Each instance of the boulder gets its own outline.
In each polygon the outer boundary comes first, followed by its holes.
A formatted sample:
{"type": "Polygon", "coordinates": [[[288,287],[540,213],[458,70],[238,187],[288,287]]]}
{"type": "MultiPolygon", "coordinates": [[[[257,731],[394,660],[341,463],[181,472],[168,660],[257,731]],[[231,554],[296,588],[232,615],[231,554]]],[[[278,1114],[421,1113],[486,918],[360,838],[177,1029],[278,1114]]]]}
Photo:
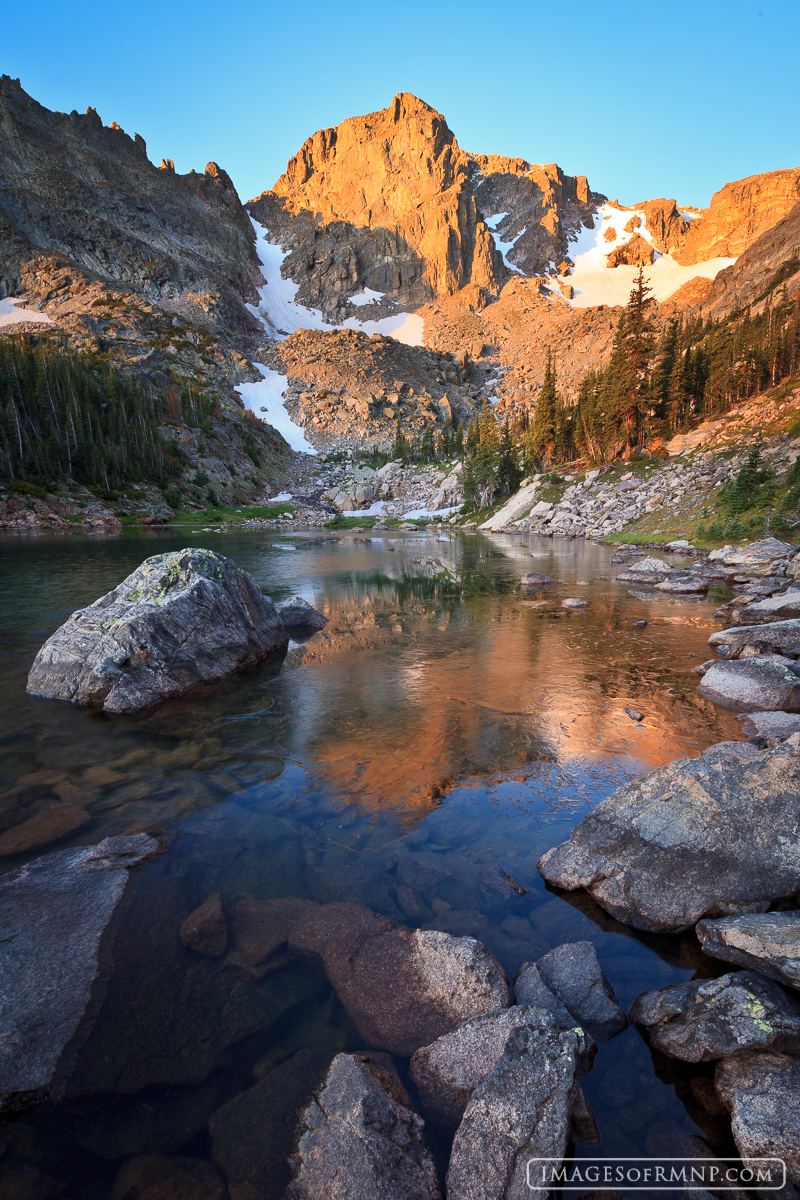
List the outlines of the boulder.
{"type": "Polygon", "coordinates": [[[600,966],[594,946],[588,941],[562,944],[535,962],[523,964],[514,982],[517,1003],[535,1003],[532,997],[538,989],[540,981],[565,1008],[575,1022],[586,1028],[593,1037],[604,1040],[614,1037],[628,1026],[628,1019],[620,1007],[612,987],[600,966]]]}
{"type": "Polygon", "coordinates": [[[523,573],[520,577],[520,584],[523,589],[530,589],[537,590],[554,583],[553,578],[547,575],[533,572],[523,573]]]}
{"type": "Polygon", "coordinates": [[[317,1087],[333,1056],[323,1050],[303,1049],[278,1066],[264,1079],[253,1087],[240,1093],[212,1114],[209,1123],[213,1158],[225,1174],[230,1200],[282,1200],[290,1178],[288,1160],[292,1150],[297,1113],[317,1087]]]}
{"type": "Polygon", "coordinates": [[[708,561],[717,562],[736,572],[756,576],[784,575],[787,564],[796,554],[796,547],[773,538],[767,538],[743,547],[727,546],[711,552],[708,561]]]}
{"type": "Polygon", "coordinates": [[[700,694],[715,703],[735,711],[771,711],[800,712],[800,671],[795,669],[794,661],[776,656],[767,655],[717,662],[706,671],[698,688],[700,694]]]}
{"type": "MultiPolygon", "coordinates": [[[[580,1089],[580,1078],[588,1046],[587,1036],[578,1029],[564,1031],[552,1026],[519,1026],[509,1034],[501,1059],[472,1093],[454,1140],[447,1178],[447,1196],[460,1200],[507,1200],[530,1195],[527,1177],[528,1161],[534,1158],[555,1159],[554,1166],[564,1157],[572,1131],[572,1117],[580,1089]]],[[[548,1195],[549,1188],[533,1194],[548,1195]]]]}
{"type": "Polygon", "coordinates": [[[713,957],[758,971],[763,975],[800,990],[800,911],[783,912],[751,913],[714,920],[704,920],[698,923],[696,931],[702,950],[713,957]]]}
{"type": "Polygon", "coordinates": [[[141,1155],[130,1159],[121,1167],[110,1196],[110,1200],[227,1200],[225,1183],[217,1169],[209,1162],[203,1159],[183,1157],[168,1157],[160,1155],[141,1155]]]}
{"type": "Polygon", "coordinates": [[[561,607],[571,610],[582,610],[589,607],[589,603],[581,598],[567,598],[561,601],[561,607]]]}
{"type": "Polygon", "coordinates": [[[228,944],[228,928],[222,906],[220,892],[210,896],[187,917],[180,928],[180,937],[183,944],[199,953],[209,957],[221,957],[226,951],[228,944]]]}
{"type": "Polygon", "coordinates": [[[777,711],[771,712],[767,711],[750,713],[741,717],[743,731],[751,742],[762,747],[773,747],[800,731],[800,714],[777,711]]]}
{"type": "Polygon", "coordinates": [[[782,986],[751,971],[740,971],[714,979],[694,980],[643,993],[636,998],[630,1010],[630,1018],[633,1023],[647,1028],[652,1045],[668,1057],[690,1062],[712,1061],[727,1057],[744,1049],[771,1049],[793,1052],[800,1052],[800,999],[792,997],[782,986]]]}
{"type": "Polygon", "coordinates": [[[319,907],[316,902],[301,898],[288,897],[264,901],[246,895],[231,905],[230,918],[231,937],[236,949],[246,962],[255,966],[261,964],[286,944],[297,922],[311,910],[319,907]]]}
{"type": "Polygon", "coordinates": [[[647,556],[628,566],[625,571],[616,577],[617,581],[625,583],[642,584],[655,584],[667,578],[671,573],[673,569],[670,565],[661,560],[651,556],[647,556]]]}
{"type": "Polygon", "coordinates": [[[731,614],[731,619],[734,624],[745,625],[769,624],[782,618],[790,619],[800,617],[800,590],[793,589],[755,602],[735,609],[731,614]]]}
{"type": "Polygon", "coordinates": [[[288,642],[288,634],[272,602],[262,594],[254,579],[229,559],[208,550],[191,548],[150,557],[118,586],[86,608],[75,611],[39,650],[28,677],[27,691],[34,695],[99,706],[110,712],[135,712],[219,679],[259,661],[288,642]]]}
{"type": "Polygon", "coordinates": [[[307,633],[320,630],[327,624],[329,619],[315,609],[299,595],[278,604],[277,611],[282,622],[289,632],[307,633]]]}
{"type": "Polygon", "coordinates": [[[731,1114],[732,1133],[741,1157],[747,1159],[778,1156],[785,1162],[788,1181],[800,1186],[800,1107],[796,1101],[800,1090],[800,1058],[776,1052],[746,1051],[719,1062],[715,1074],[715,1086],[719,1098],[731,1114]]]}
{"type": "MultiPolygon", "coordinates": [[[[518,1004],[507,1009],[471,1018],[449,1033],[415,1052],[410,1061],[410,1075],[418,1090],[421,1104],[427,1117],[440,1125],[455,1128],[460,1122],[472,1092],[493,1068],[502,1055],[511,1032],[519,1026],[557,1028],[558,1024],[552,1014],[539,1007],[518,1004]]],[[[567,1028],[572,1028],[576,1023],[570,1019],[567,1028]]]]}
{"type": "Polygon", "coordinates": [[[688,595],[706,593],[710,587],[708,581],[699,576],[686,576],[678,579],[667,578],[655,584],[655,590],[679,595],[684,594],[688,595]]]}
{"type": "Polygon", "coordinates": [[[546,852],[539,861],[540,872],[550,882],[568,890],[585,888],[600,906],[620,920],[642,930],[681,932],[702,918],[765,911],[774,900],[796,895],[800,888],[800,734],[772,750],[760,751],[746,743],[719,743],[695,759],[679,759],[626,784],[593,809],[562,844],[546,852]]]}
{"type": "Polygon", "coordinates": [[[0,858],[16,856],[58,841],[77,831],[91,821],[91,815],[78,805],[70,803],[62,803],[48,806],[18,825],[14,826],[0,835],[0,858]]]}
{"type": "Polygon", "coordinates": [[[91,997],[101,969],[101,947],[105,954],[109,939],[105,935],[129,885],[132,869],[159,852],[159,842],[142,832],[136,835],[108,838],[94,846],[59,851],[32,862],[0,879],[0,1112],[13,1113],[47,1097],[58,1098],[70,1066],[68,1047],[90,1029],[93,1016],[91,997]]]}
{"type": "Polygon", "coordinates": [[[727,659],[737,658],[745,648],[755,643],[767,646],[773,652],[800,652],[800,618],[760,625],[758,628],[744,627],[730,628],[713,633],[707,641],[720,655],[727,659]]]}
{"type": "Polygon", "coordinates": [[[442,1200],[434,1163],[427,1145],[423,1121],[415,1112],[396,1075],[370,1060],[368,1055],[338,1053],[299,1116],[293,1153],[290,1160],[291,1179],[285,1194],[286,1200],[395,1200],[442,1200]]]}
{"type": "Polygon", "coordinates": [[[321,959],[330,981],[361,1037],[371,1045],[405,1057],[476,1015],[509,1007],[508,980],[495,956],[477,940],[432,930],[410,929],[349,901],[324,905],[300,918],[289,938],[292,952],[321,959]]]}

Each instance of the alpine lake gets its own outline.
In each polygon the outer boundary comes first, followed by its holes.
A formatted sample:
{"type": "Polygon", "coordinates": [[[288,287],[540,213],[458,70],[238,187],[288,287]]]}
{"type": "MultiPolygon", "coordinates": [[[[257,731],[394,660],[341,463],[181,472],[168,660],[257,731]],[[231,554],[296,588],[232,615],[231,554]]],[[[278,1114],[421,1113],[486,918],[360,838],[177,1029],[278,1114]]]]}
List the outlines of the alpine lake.
{"type": "MultiPolygon", "coordinates": [[[[116,937],[127,966],[109,985],[95,1064],[79,1097],[30,1109],[0,1128],[0,1193],[14,1200],[109,1200],[123,1161],[143,1153],[211,1159],[210,1115],[301,1049],[365,1049],[321,970],[280,955],[258,979],[182,946],[180,924],[209,896],[356,901],[400,923],[477,937],[497,955],[509,975],[564,941],[590,940],[624,1010],[640,992],[727,969],[701,954],[694,934],[663,936],[638,932],[614,921],[584,893],[559,893],[546,887],[535,866],[543,851],[564,840],[588,810],[632,777],[725,740],[744,740],[738,719],[699,697],[692,668],[706,659],[715,609],[730,594],[721,587],[693,601],[631,590],[613,581],[612,547],[576,541],[445,531],[348,533],[127,531],[117,538],[39,536],[1,539],[0,834],[53,805],[78,803],[92,818],[67,839],[0,861],[4,873],[48,852],[132,831],[158,831],[167,851],[145,869],[116,937]],[[39,647],[71,612],[108,591],[148,556],[188,545],[205,546],[233,558],[276,603],[298,593],[330,618],[325,630],[254,670],[134,717],[113,716],[26,695],[26,674],[39,647]],[[507,896],[481,883],[481,870],[497,863],[520,887],[507,896]],[[555,584],[539,593],[522,593],[518,576],[528,570],[552,575],[555,584]],[[581,612],[560,607],[566,596],[589,601],[581,612]],[[103,1039],[114,1047],[115,1073],[105,1067],[103,1039]]],[[[598,1049],[583,1085],[603,1138],[599,1148],[575,1144],[575,1155],[653,1156],[710,1153],[736,1155],[728,1127],[697,1102],[698,1083],[714,1066],[688,1066],[659,1056],[633,1026],[598,1049]]],[[[448,1141],[435,1135],[430,1140],[442,1173],[447,1165],[448,1141]]],[[[407,1061],[395,1062],[413,1100],[407,1061]]]]}

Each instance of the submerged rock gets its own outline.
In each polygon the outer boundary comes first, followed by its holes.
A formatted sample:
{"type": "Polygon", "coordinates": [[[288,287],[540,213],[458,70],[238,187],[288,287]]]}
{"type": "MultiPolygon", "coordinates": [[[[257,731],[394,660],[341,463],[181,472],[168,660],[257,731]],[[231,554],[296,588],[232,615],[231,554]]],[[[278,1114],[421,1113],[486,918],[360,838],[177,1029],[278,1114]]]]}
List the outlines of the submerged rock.
{"type": "Polygon", "coordinates": [[[24,866],[0,880],[0,1112],[14,1112],[38,1100],[61,1095],[71,1064],[67,1047],[90,1029],[93,1018],[91,996],[100,972],[101,945],[105,952],[108,940],[105,935],[128,887],[131,869],[160,851],[158,841],[143,833],[108,839],[94,846],[59,851],[24,866]]]}
{"type": "Polygon", "coordinates": [[[399,1200],[442,1200],[432,1156],[427,1146],[423,1121],[415,1112],[396,1075],[382,1069],[366,1055],[337,1054],[298,1119],[294,1151],[290,1160],[291,1180],[285,1194],[287,1200],[399,1200]]]}
{"type": "Polygon", "coordinates": [[[228,943],[228,930],[219,892],[208,898],[185,919],[180,930],[180,937],[184,945],[207,957],[220,957],[225,953],[228,943]]]}
{"type": "Polygon", "coordinates": [[[460,1121],[472,1092],[493,1068],[502,1055],[511,1032],[519,1026],[558,1029],[558,1023],[552,1014],[539,1007],[518,1004],[507,1009],[471,1018],[430,1044],[415,1051],[410,1062],[410,1075],[418,1089],[422,1107],[428,1117],[440,1125],[456,1127],[460,1121]]]}
{"type": "Polygon", "coordinates": [[[92,821],[87,811],[77,805],[69,803],[49,805],[23,822],[0,835],[0,858],[19,855],[63,839],[92,821]]]}
{"type": "Polygon", "coordinates": [[[715,1083],[717,1094],[730,1113],[733,1136],[742,1159],[779,1156],[785,1161],[788,1181],[800,1186],[800,1107],[796,1101],[800,1090],[800,1058],[774,1052],[746,1051],[720,1062],[716,1068],[715,1083]]]}
{"type": "Polygon", "coordinates": [[[800,911],[753,913],[713,920],[705,920],[698,923],[696,932],[704,952],[716,958],[750,968],[782,983],[800,989],[800,911]]]}
{"type": "Polygon", "coordinates": [[[283,602],[277,606],[277,611],[284,625],[289,632],[307,633],[320,630],[327,624],[329,619],[317,610],[300,596],[296,596],[283,602]]]}
{"type": "Polygon", "coordinates": [[[27,691],[34,695],[99,706],[110,712],[131,712],[143,709],[254,664],[288,643],[288,633],[271,601],[262,594],[254,579],[229,559],[208,550],[190,548],[149,558],[118,586],[86,608],[75,611],[39,650],[28,677],[27,691]]]}
{"type": "Polygon", "coordinates": [[[495,955],[472,937],[458,937],[440,931],[409,929],[350,901],[321,906],[300,918],[290,936],[289,945],[293,952],[320,958],[329,979],[360,1035],[371,1045],[406,1057],[471,1017],[509,1006],[508,981],[495,955]]]}
{"type": "Polygon", "coordinates": [[[706,671],[697,689],[701,694],[715,703],[739,711],[773,711],[800,712],[800,673],[794,669],[794,661],[773,656],[764,656],[738,659],[716,663],[706,671]]]}
{"type": "Polygon", "coordinates": [[[619,1005],[612,987],[600,966],[594,946],[588,941],[562,944],[535,962],[523,964],[515,980],[515,993],[518,1003],[538,1003],[533,997],[540,993],[540,984],[544,985],[572,1017],[571,1024],[577,1023],[586,1028],[592,1036],[602,1040],[611,1038],[628,1027],[628,1019],[619,1005]]]}
{"type": "Polygon", "coordinates": [[[745,1049],[769,1049],[800,1052],[800,1002],[779,985],[751,971],[741,971],[710,980],[695,980],[640,994],[635,1000],[630,1011],[631,1022],[647,1028],[654,1047],[669,1057],[691,1062],[711,1061],[726,1057],[745,1049]]]}
{"type": "MultiPolygon", "coordinates": [[[[572,1117],[580,1089],[580,1078],[589,1042],[581,1030],[562,1031],[552,1026],[522,1026],[511,1031],[501,1058],[473,1092],[455,1137],[447,1178],[447,1195],[455,1200],[502,1200],[530,1195],[527,1179],[528,1161],[535,1158],[563,1159],[572,1131],[572,1117]]],[[[550,1188],[532,1193],[541,1196],[548,1194],[550,1188]]]]}
{"type": "Polygon", "coordinates": [[[649,773],[617,790],[583,819],[566,842],[544,853],[538,867],[547,880],[570,891],[582,887],[615,918],[641,929],[678,932],[689,928],[703,917],[763,911],[776,899],[796,895],[800,888],[800,735],[795,735],[774,749],[761,752],[747,743],[719,743],[696,759],[681,759],[649,773]]]}

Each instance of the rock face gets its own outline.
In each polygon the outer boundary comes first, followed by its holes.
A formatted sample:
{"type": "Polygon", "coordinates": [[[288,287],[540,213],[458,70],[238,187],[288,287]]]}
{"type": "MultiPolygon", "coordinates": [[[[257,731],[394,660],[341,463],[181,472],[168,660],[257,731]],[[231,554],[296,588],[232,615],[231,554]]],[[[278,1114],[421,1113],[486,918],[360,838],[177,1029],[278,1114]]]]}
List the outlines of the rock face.
{"type": "Polygon", "coordinates": [[[502,1057],[472,1094],[455,1137],[447,1179],[447,1196],[464,1200],[502,1200],[530,1195],[526,1177],[528,1161],[533,1158],[562,1159],[570,1138],[572,1112],[578,1098],[582,1065],[587,1046],[586,1036],[578,1030],[562,1031],[554,1027],[522,1027],[515,1029],[508,1038],[502,1057]]]}
{"type": "Polygon", "coordinates": [[[391,1200],[442,1200],[434,1163],[427,1146],[423,1121],[414,1111],[396,1076],[374,1064],[367,1055],[337,1054],[299,1118],[286,1200],[391,1200]]]}
{"type": "Polygon", "coordinates": [[[109,838],[95,846],[59,851],[30,863],[0,880],[0,1111],[11,1113],[47,1096],[57,1097],[71,1065],[70,1047],[92,1017],[90,1000],[100,969],[100,950],[106,946],[106,933],[125,894],[132,868],[158,852],[158,842],[144,833],[125,837],[109,838]]]}
{"type": "Polygon", "coordinates": [[[704,214],[686,225],[679,240],[669,245],[669,251],[679,263],[686,265],[717,257],[738,257],[791,211],[800,198],[800,170],[796,168],[769,172],[726,184],[714,194],[708,209],[704,214]]]}
{"type": "Polygon", "coordinates": [[[655,253],[652,244],[637,233],[632,238],[612,251],[606,257],[607,267],[612,268],[624,265],[631,266],[648,266],[654,261],[655,253]]]}
{"type": "Polygon", "coordinates": [[[654,1047],[669,1057],[691,1062],[711,1061],[727,1057],[745,1049],[772,1049],[797,1053],[800,1048],[800,1000],[791,996],[784,988],[752,971],[741,971],[710,980],[690,981],[639,995],[630,1010],[631,1022],[647,1028],[654,1047]]]}
{"type": "MultiPolygon", "coordinates": [[[[717,275],[708,295],[704,299],[704,309],[716,318],[723,317],[744,307],[769,287],[779,269],[796,255],[800,239],[800,200],[792,208],[753,242],[732,266],[726,268],[717,275]]],[[[787,291],[790,297],[800,285],[800,272],[787,278],[787,291]]]]}
{"type": "MultiPolygon", "coordinates": [[[[513,1030],[521,1026],[548,1029],[558,1028],[558,1024],[553,1015],[540,1007],[518,1004],[507,1009],[471,1018],[430,1044],[417,1050],[411,1058],[410,1075],[418,1089],[423,1110],[430,1119],[443,1126],[457,1127],[472,1093],[493,1068],[503,1054],[507,1041],[513,1030]]],[[[576,1023],[572,1020],[566,1027],[571,1028],[576,1023]]]]}
{"type": "Polygon", "coordinates": [[[749,968],[780,982],[800,989],[800,912],[755,913],[699,922],[695,929],[703,951],[711,956],[749,968]]]}
{"type": "Polygon", "coordinates": [[[409,929],[350,901],[322,906],[299,920],[290,936],[289,947],[296,953],[321,959],[331,983],[359,1033],[369,1045],[406,1057],[471,1017],[509,1006],[508,981],[500,964],[488,949],[471,937],[457,937],[438,931],[409,929]]]}
{"type": "Polygon", "coordinates": [[[225,1174],[230,1200],[282,1200],[290,1178],[288,1159],[291,1152],[298,1109],[304,1105],[330,1064],[332,1056],[324,1051],[305,1049],[299,1051],[255,1086],[240,1093],[212,1115],[209,1123],[213,1158],[225,1174]]]}
{"type": "Polygon", "coordinates": [[[713,702],[740,712],[776,711],[800,712],[800,675],[793,661],[775,656],[762,656],[714,663],[703,676],[698,691],[713,702]]]}
{"type": "Polygon", "coordinates": [[[539,1002],[535,997],[539,994],[542,983],[577,1023],[586,1028],[593,1037],[603,1040],[613,1037],[628,1027],[628,1021],[618,1002],[612,987],[600,966],[595,949],[590,942],[583,941],[559,946],[535,962],[523,964],[514,982],[517,1003],[534,1004],[539,1002]]]}
{"type": "Polygon", "coordinates": [[[254,579],[225,557],[204,549],[186,549],[149,558],[109,594],[71,616],[39,650],[27,680],[30,694],[101,706],[108,712],[133,712],[182,694],[199,685],[221,679],[232,672],[256,663],[288,642],[288,634],[272,602],[263,596],[254,579]]]}
{"type": "Polygon", "coordinates": [[[694,760],[678,760],[622,787],[595,808],[572,833],[569,840],[548,851],[539,861],[539,869],[547,880],[567,890],[584,887],[599,904],[618,919],[637,928],[676,932],[689,928],[701,918],[764,911],[774,899],[795,895],[800,888],[797,827],[800,820],[800,734],[774,749],[761,752],[744,743],[719,743],[694,760]]]}
{"type": "Polygon", "coordinates": [[[291,632],[308,633],[322,629],[328,623],[328,619],[300,596],[296,596],[279,604],[277,611],[280,618],[287,630],[291,632]]]}
{"type": "Polygon", "coordinates": [[[718,1096],[731,1114],[732,1130],[737,1147],[743,1159],[778,1156],[785,1161],[788,1181],[796,1185],[800,1184],[800,1115],[797,1104],[797,1097],[800,1086],[800,1058],[779,1053],[749,1051],[719,1062],[715,1075],[715,1085],[718,1096]]]}

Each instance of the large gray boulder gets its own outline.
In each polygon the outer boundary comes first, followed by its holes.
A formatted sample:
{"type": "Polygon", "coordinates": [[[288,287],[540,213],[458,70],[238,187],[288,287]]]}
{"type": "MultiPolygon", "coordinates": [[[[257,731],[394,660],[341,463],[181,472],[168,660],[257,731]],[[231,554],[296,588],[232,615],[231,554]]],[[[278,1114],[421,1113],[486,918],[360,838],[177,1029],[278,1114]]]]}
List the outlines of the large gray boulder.
{"type": "Polygon", "coordinates": [[[295,596],[278,605],[277,611],[286,629],[293,633],[306,634],[321,630],[330,620],[326,617],[300,596],[295,596]]]}
{"type": "Polygon", "coordinates": [[[621,787],[586,816],[567,841],[545,853],[539,861],[540,872],[550,882],[568,890],[585,888],[602,907],[620,920],[639,929],[678,932],[689,928],[702,918],[765,911],[774,900],[796,895],[800,889],[800,735],[795,735],[773,750],[760,751],[747,743],[719,743],[695,759],[679,759],[621,787]]]}
{"type": "Polygon", "coordinates": [[[708,642],[721,656],[727,659],[737,659],[746,647],[756,643],[769,648],[772,652],[781,653],[787,651],[800,654],[800,618],[763,624],[757,627],[743,626],[716,631],[709,637],[708,642]]]}
{"type": "Polygon", "coordinates": [[[706,671],[698,688],[700,694],[715,703],[735,711],[771,711],[800,712],[800,675],[793,661],[774,655],[717,662],[706,671]]]}
{"type": "Polygon", "coordinates": [[[793,589],[755,602],[733,610],[730,618],[734,624],[745,625],[758,625],[764,623],[771,623],[781,618],[791,619],[800,616],[800,590],[793,589]]]}
{"type": "Polygon", "coordinates": [[[800,1186],[800,1106],[797,1099],[800,1094],[800,1058],[776,1052],[746,1051],[719,1062],[715,1074],[715,1087],[720,1100],[730,1112],[732,1133],[741,1157],[747,1159],[779,1156],[785,1161],[788,1181],[800,1186]]]}
{"type": "Polygon", "coordinates": [[[755,970],[764,975],[800,990],[800,911],[784,912],[751,913],[714,920],[705,920],[698,923],[696,932],[704,952],[716,958],[755,970]]]}
{"type": "Polygon", "coordinates": [[[711,552],[708,561],[720,564],[732,572],[757,577],[785,574],[787,565],[796,553],[796,547],[771,537],[743,546],[726,546],[711,552]]]}
{"type": "Polygon", "coordinates": [[[415,1112],[396,1075],[371,1060],[368,1055],[338,1053],[299,1116],[290,1166],[293,1175],[285,1194],[286,1200],[381,1200],[442,1200],[432,1156],[427,1146],[423,1121],[415,1112]]]}
{"type": "Polygon", "coordinates": [[[625,570],[614,578],[618,581],[624,583],[654,585],[670,576],[673,570],[670,564],[651,556],[647,556],[636,562],[627,566],[625,570]]]}
{"type": "Polygon", "coordinates": [[[73,1062],[71,1050],[92,1026],[92,994],[101,971],[101,956],[108,954],[111,922],[128,888],[132,869],[159,851],[158,841],[142,832],[137,835],[109,838],[95,846],[59,851],[30,863],[0,879],[0,1112],[13,1113],[38,1100],[60,1096],[73,1062]]]}
{"type": "Polygon", "coordinates": [[[580,1079],[588,1046],[587,1036],[579,1029],[564,1031],[552,1026],[520,1026],[509,1035],[502,1057],[472,1094],[454,1140],[447,1180],[447,1196],[453,1200],[518,1200],[549,1195],[550,1188],[530,1190],[527,1175],[530,1159],[563,1159],[572,1131],[572,1117],[580,1092],[580,1079]]]}
{"type": "Polygon", "coordinates": [[[741,717],[743,731],[750,741],[761,747],[773,747],[786,740],[794,734],[800,732],[800,714],[781,711],[767,711],[763,712],[752,712],[741,717]]]}
{"type": "MultiPolygon", "coordinates": [[[[610,1039],[628,1027],[628,1019],[618,1003],[612,987],[601,968],[594,946],[588,941],[562,944],[535,962],[523,964],[514,981],[517,1004],[535,1004],[544,986],[571,1016],[570,1025],[577,1023],[587,1029],[591,1036],[601,1040],[610,1039]]],[[[549,1005],[545,1005],[549,1010],[558,1013],[549,1005]]]]}
{"type": "Polygon", "coordinates": [[[350,901],[324,905],[301,916],[288,938],[293,953],[321,960],[329,980],[365,1043],[401,1056],[410,1055],[473,1016],[509,1006],[508,978],[493,953],[472,937],[457,937],[441,931],[410,929],[350,901]]]}
{"type": "Polygon", "coordinates": [[[792,996],[778,984],[752,971],[740,971],[709,980],[694,980],[643,993],[636,998],[630,1010],[632,1023],[647,1028],[653,1046],[667,1056],[690,1062],[714,1061],[747,1049],[772,1049],[797,1053],[800,1049],[800,1000],[792,996]]]}
{"type": "Polygon", "coordinates": [[[516,1005],[507,1009],[471,1018],[430,1044],[415,1051],[410,1062],[410,1075],[418,1090],[421,1104],[426,1116],[439,1125],[457,1127],[472,1093],[493,1068],[503,1054],[507,1041],[513,1030],[521,1026],[555,1029],[559,1027],[553,1015],[541,1008],[525,1005],[516,1005]]]}
{"type": "Polygon", "coordinates": [[[135,712],[219,679],[259,661],[288,642],[288,633],[270,599],[264,596],[253,578],[229,559],[208,550],[189,548],[148,558],[116,588],[87,607],[74,612],[39,650],[28,677],[27,691],[34,695],[99,706],[110,712],[135,712]]]}

